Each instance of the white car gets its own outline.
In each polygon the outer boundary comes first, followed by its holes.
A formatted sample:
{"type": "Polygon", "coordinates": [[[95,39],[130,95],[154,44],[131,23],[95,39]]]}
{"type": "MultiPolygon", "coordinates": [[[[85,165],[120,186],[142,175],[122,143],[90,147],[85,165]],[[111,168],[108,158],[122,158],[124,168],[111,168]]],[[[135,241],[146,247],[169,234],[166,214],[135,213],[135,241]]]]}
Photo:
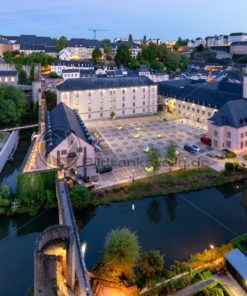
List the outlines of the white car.
{"type": "Polygon", "coordinates": [[[191,148],[195,150],[196,152],[200,152],[200,148],[196,145],[195,144],[191,145],[191,148]]]}

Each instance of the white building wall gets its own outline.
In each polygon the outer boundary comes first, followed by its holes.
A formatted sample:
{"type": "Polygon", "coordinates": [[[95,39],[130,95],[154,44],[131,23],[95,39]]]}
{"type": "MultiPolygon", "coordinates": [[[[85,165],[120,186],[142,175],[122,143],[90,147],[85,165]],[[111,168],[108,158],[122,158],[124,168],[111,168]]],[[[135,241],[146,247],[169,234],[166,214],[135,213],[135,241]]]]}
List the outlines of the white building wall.
{"type": "Polygon", "coordinates": [[[83,120],[100,119],[105,118],[109,119],[112,112],[118,117],[153,114],[157,113],[157,85],[152,86],[130,87],[122,88],[89,90],[65,92],[58,92],[58,102],[63,102],[72,109],[77,109],[83,120]]]}

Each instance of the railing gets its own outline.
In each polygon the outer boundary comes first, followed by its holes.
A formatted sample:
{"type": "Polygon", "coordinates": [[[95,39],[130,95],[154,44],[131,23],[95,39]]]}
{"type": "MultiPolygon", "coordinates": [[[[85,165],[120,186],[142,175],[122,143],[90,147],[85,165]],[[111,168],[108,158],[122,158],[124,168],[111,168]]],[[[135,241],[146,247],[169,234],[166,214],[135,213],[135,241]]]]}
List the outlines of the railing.
{"type": "Polygon", "coordinates": [[[0,132],[8,132],[20,130],[27,129],[31,128],[38,127],[38,124],[32,124],[30,125],[20,126],[9,128],[1,129],[0,132]]]}

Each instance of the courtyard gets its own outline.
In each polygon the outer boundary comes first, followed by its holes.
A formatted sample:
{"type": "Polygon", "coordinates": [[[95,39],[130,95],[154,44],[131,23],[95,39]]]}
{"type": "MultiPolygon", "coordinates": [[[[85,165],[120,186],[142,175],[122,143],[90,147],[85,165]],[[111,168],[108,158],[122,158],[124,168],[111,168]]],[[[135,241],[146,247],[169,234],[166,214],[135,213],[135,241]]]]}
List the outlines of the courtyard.
{"type": "MultiPolygon", "coordinates": [[[[110,120],[94,121],[88,121],[86,124],[91,134],[99,143],[99,145],[102,150],[97,152],[96,156],[98,164],[105,165],[109,165],[113,167],[113,171],[109,173],[101,174],[99,180],[103,186],[109,186],[115,184],[127,182],[138,178],[142,178],[151,175],[144,169],[148,166],[146,149],[152,147],[157,148],[162,156],[162,161],[165,160],[166,147],[172,140],[177,145],[177,149],[180,153],[176,164],[173,169],[186,168],[193,168],[203,166],[211,166],[216,162],[206,156],[212,149],[205,145],[200,143],[200,136],[206,133],[204,129],[179,120],[174,120],[166,121],[158,116],[147,116],[145,117],[140,117],[110,120]],[[201,151],[193,155],[185,151],[182,147],[186,144],[196,144],[200,147],[201,151]]],[[[163,161],[156,174],[170,171],[169,166],[163,161]]]]}

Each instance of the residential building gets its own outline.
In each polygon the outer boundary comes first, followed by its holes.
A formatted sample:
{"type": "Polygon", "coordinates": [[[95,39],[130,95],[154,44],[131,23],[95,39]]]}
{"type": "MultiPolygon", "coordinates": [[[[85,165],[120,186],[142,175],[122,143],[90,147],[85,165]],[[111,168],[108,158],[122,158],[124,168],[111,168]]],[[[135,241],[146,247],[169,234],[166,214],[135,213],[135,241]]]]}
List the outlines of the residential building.
{"type": "Polygon", "coordinates": [[[225,254],[224,257],[227,269],[241,286],[242,286],[245,291],[247,292],[247,284],[246,286],[247,280],[247,258],[245,254],[243,253],[238,249],[235,249],[225,254]]]}
{"type": "Polygon", "coordinates": [[[86,120],[107,118],[108,119],[113,115],[117,117],[144,115],[153,114],[157,113],[157,86],[150,80],[143,76],[138,77],[121,77],[105,78],[77,79],[69,79],[57,86],[57,103],[62,102],[66,104],[71,108],[77,110],[81,117],[86,120]]]}
{"type": "Polygon", "coordinates": [[[173,50],[174,45],[175,47],[176,41],[172,40],[168,40],[170,41],[166,41],[165,44],[168,49],[173,50]]]}
{"type": "Polygon", "coordinates": [[[113,44],[111,51],[111,56],[113,59],[116,55],[118,47],[122,45],[127,45],[129,48],[130,54],[132,58],[136,58],[137,56],[141,51],[141,46],[138,44],[133,42],[127,41],[121,41],[113,44]]]}
{"type": "Polygon", "coordinates": [[[51,38],[49,37],[42,37],[34,35],[21,35],[19,36],[5,36],[4,38],[8,39],[13,45],[13,50],[20,51],[20,52],[26,54],[24,55],[28,55],[34,52],[43,52],[51,56],[55,57],[57,56],[56,47],[51,38]]]}
{"type": "Polygon", "coordinates": [[[157,69],[153,69],[149,70],[146,65],[141,65],[138,71],[138,75],[141,76],[145,76],[151,80],[156,83],[158,82],[165,81],[169,79],[169,75],[168,74],[163,71],[165,70],[157,69]]]}
{"type": "Polygon", "coordinates": [[[66,69],[62,70],[62,76],[64,80],[70,79],[87,78],[91,78],[96,76],[95,71],[96,70],[89,70],[71,69],[66,69]]]}
{"type": "Polygon", "coordinates": [[[229,46],[228,35],[216,35],[214,36],[210,36],[206,38],[206,43],[208,47],[214,47],[229,46]]]}
{"type": "Polygon", "coordinates": [[[242,98],[242,85],[240,84],[229,83],[225,81],[214,83],[207,83],[205,81],[198,80],[196,81],[188,79],[180,79],[178,80],[171,80],[158,83],[159,103],[165,107],[165,111],[173,114],[181,118],[187,119],[193,122],[202,124],[206,129],[208,124],[208,119],[212,117],[225,103],[231,100],[237,100],[242,98]]]}
{"type": "Polygon", "coordinates": [[[103,55],[103,49],[101,45],[100,41],[96,40],[85,39],[77,38],[72,38],[69,42],[67,48],[62,50],[59,54],[59,58],[62,60],[88,60],[92,59],[92,54],[95,48],[99,48],[103,55]]]}
{"type": "Polygon", "coordinates": [[[233,42],[230,47],[230,53],[233,55],[247,55],[247,41],[243,41],[241,42],[233,42]]]}
{"type": "Polygon", "coordinates": [[[11,42],[6,39],[2,38],[0,38],[0,57],[3,57],[3,54],[6,52],[12,52],[13,50],[13,46],[11,42]]]}
{"type": "Polygon", "coordinates": [[[212,140],[212,147],[219,150],[223,149],[227,149],[232,151],[236,153],[241,153],[247,151],[247,78],[245,75],[243,86],[243,93],[241,97],[237,100],[230,100],[223,105],[216,114],[209,119],[208,126],[208,134],[212,140]]]}
{"type": "Polygon", "coordinates": [[[194,48],[197,47],[201,45],[205,46],[206,45],[206,41],[202,38],[198,38],[200,37],[196,38],[195,40],[190,40],[187,45],[189,49],[190,48],[194,48]]]}
{"type": "Polygon", "coordinates": [[[61,102],[51,111],[47,111],[45,121],[45,130],[42,147],[44,147],[46,160],[50,167],[52,166],[64,168],[75,167],[75,168],[93,165],[95,164],[95,148],[94,150],[92,139],[85,125],[79,115],[65,104],[61,102]]]}
{"type": "Polygon", "coordinates": [[[229,36],[229,45],[230,45],[235,42],[240,42],[247,41],[247,33],[242,33],[243,32],[239,33],[231,33],[229,36]]]}
{"type": "Polygon", "coordinates": [[[73,69],[84,70],[94,70],[94,67],[92,62],[90,61],[64,61],[58,60],[60,61],[55,61],[51,66],[51,72],[53,72],[57,73],[58,76],[62,76],[63,72],[63,70],[69,70],[73,69]]]}
{"type": "Polygon", "coordinates": [[[9,71],[0,71],[0,84],[4,84],[17,85],[18,83],[18,75],[17,71],[13,71],[11,70],[9,71]]]}

